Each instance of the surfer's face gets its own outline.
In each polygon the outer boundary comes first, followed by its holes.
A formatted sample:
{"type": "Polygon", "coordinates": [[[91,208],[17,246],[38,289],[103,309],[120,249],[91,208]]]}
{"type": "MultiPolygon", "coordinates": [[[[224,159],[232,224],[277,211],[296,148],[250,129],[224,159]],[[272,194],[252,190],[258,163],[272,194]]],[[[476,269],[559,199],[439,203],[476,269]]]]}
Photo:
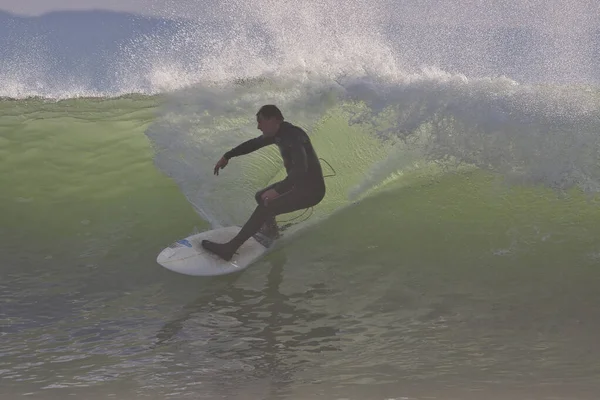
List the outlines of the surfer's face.
{"type": "Polygon", "coordinates": [[[270,137],[275,135],[279,128],[281,121],[275,117],[269,118],[265,118],[261,115],[257,115],[257,128],[262,131],[264,136],[270,137]]]}

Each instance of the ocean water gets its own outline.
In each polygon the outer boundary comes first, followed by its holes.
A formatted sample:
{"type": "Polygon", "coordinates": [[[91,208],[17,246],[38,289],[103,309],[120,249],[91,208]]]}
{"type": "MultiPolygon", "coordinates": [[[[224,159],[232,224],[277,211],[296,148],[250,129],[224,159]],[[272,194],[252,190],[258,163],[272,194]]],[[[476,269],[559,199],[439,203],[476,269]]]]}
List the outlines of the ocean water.
{"type": "MultiPolygon", "coordinates": [[[[101,55],[86,47],[64,46],[67,29],[110,42],[80,13],[53,16],[75,23],[30,31],[46,20],[11,17],[8,29],[21,39],[2,38],[6,52],[0,65],[0,267],[0,394],[2,398],[163,399],[597,399],[600,392],[600,269],[600,94],[595,73],[594,4],[582,2],[551,12],[539,4],[518,2],[510,7],[467,5],[474,22],[456,9],[432,2],[426,5],[352,2],[343,10],[332,2],[269,2],[196,4],[207,9],[201,18],[183,21],[142,19],[144,32],[129,30],[115,48],[102,45],[101,55]],[[175,240],[212,227],[243,223],[253,210],[255,191],[285,176],[276,147],[233,159],[217,178],[211,171],[222,153],[258,133],[253,115],[267,102],[279,105],[288,121],[306,128],[323,163],[328,195],[312,211],[277,216],[280,224],[294,223],[271,253],[240,274],[211,278],[188,277],[168,271],[155,262],[159,252],[175,240]],[[479,23],[499,22],[473,43],[479,23]],[[406,24],[407,16],[430,19],[417,27],[406,24]],[[55,54],[72,51],[81,64],[55,54]]],[[[134,17],[93,12],[84,16],[98,22],[134,17]]]]}

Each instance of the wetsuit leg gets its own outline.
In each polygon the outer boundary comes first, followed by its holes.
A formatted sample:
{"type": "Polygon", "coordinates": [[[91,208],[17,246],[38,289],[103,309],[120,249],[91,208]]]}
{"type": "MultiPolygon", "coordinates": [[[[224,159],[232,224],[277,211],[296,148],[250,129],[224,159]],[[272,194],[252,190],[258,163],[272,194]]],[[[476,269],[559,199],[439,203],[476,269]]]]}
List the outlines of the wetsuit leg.
{"type": "MultiPolygon", "coordinates": [[[[278,235],[278,228],[276,220],[274,214],[266,220],[259,229],[261,233],[270,238],[276,238],[278,235]]],[[[263,201],[261,197],[263,193],[275,187],[277,183],[270,185],[265,188],[260,190],[261,191],[256,192],[255,197],[257,204],[263,204],[263,201]]]]}
{"type": "Polygon", "coordinates": [[[276,215],[287,213],[307,208],[318,204],[324,197],[324,191],[311,190],[310,192],[293,189],[290,191],[282,194],[264,204],[259,204],[249,219],[235,238],[230,242],[236,249],[253,235],[258,232],[262,225],[270,219],[274,219],[276,215]]]}
{"type": "Polygon", "coordinates": [[[264,204],[259,203],[251,216],[236,236],[227,243],[219,244],[208,241],[203,241],[202,244],[206,249],[215,253],[227,260],[231,259],[236,250],[246,241],[252,236],[258,232],[261,227],[269,218],[273,218],[277,215],[292,212],[313,206],[319,203],[323,198],[325,194],[325,188],[308,190],[306,189],[293,189],[264,204]]]}

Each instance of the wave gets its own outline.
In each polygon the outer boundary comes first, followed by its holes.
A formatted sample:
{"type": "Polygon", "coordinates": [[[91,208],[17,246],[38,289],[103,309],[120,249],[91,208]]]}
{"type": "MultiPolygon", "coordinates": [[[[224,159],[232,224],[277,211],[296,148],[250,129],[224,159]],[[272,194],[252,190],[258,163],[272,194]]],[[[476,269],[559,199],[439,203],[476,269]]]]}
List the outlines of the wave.
{"type": "Polygon", "coordinates": [[[320,155],[336,169],[337,175],[328,181],[328,198],[316,214],[325,215],[406,178],[408,172],[442,173],[465,167],[483,169],[504,176],[508,182],[544,185],[560,191],[575,187],[590,193],[597,193],[600,173],[597,166],[598,90],[594,84],[599,71],[593,57],[597,48],[596,27],[582,4],[561,15],[541,14],[530,20],[512,23],[507,13],[490,25],[490,15],[480,9],[472,21],[443,19],[444,5],[433,6],[433,18],[419,6],[395,5],[383,0],[368,4],[355,0],[342,9],[337,3],[326,1],[303,2],[255,0],[251,2],[226,1],[205,9],[203,15],[185,20],[143,17],[114,13],[54,13],[36,19],[10,18],[3,41],[5,51],[0,66],[1,96],[15,98],[37,96],[53,98],[121,96],[128,93],[162,94],[161,106],[146,133],[154,145],[156,166],[175,181],[199,213],[213,225],[242,223],[253,208],[253,191],[283,176],[277,153],[272,148],[235,162],[216,180],[211,169],[221,155],[240,141],[257,135],[252,117],[262,104],[277,103],[288,119],[310,131],[320,155]],[[548,24],[567,21],[579,21],[577,29],[548,31],[548,24]]]}
{"type": "Polygon", "coordinates": [[[145,132],[156,148],[155,162],[158,168],[174,179],[199,213],[214,226],[243,223],[252,210],[254,191],[282,178],[284,173],[276,149],[268,149],[234,160],[219,177],[212,176],[212,167],[222,154],[242,141],[260,134],[255,128],[254,114],[261,105],[275,102],[281,107],[286,118],[309,131],[319,155],[335,169],[336,176],[328,179],[328,195],[316,212],[318,219],[389,187],[395,187],[416,176],[426,179],[466,169],[477,169],[501,176],[506,184],[538,185],[560,192],[576,189],[594,196],[600,189],[600,170],[597,162],[600,146],[598,136],[600,107],[598,90],[593,87],[526,85],[505,78],[491,79],[472,79],[430,70],[427,76],[421,75],[372,79],[365,77],[330,78],[316,75],[295,80],[279,78],[219,86],[198,86],[170,95],[157,113],[157,119],[145,132]]]}
{"type": "MultiPolygon", "coordinates": [[[[434,75],[409,82],[354,79],[331,81],[321,78],[309,81],[257,80],[228,85],[196,87],[167,96],[112,99],[82,99],[57,102],[33,101],[1,102],[4,131],[1,152],[6,156],[3,201],[5,210],[1,232],[9,249],[24,244],[22,231],[41,236],[46,244],[58,241],[83,254],[99,254],[117,242],[122,251],[122,241],[144,242],[153,234],[158,251],[166,241],[206,228],[207,222],[214,226],[245,222],[254,207],[254,191],[282,178],[285,173],[275,147],[234,159],[218,177],[212,175],[213,165],[225,151],[247,138],[258,136],[253,115],[261,103],[276,99],[287,119],[308,129],[328,176],[327,196],[314,210],[279,216],[279,224],[293,223],[285,238],[311,225],[319,241],[334,236],[346,227],[361,226],[360,234],[349,228],[341,247],[351,249],[367,243],[386,241],[388,254],[395,254],[394,239],[401,230],[405,245],[426,251],[408,232],[430,229],[454,233],[457,251],[467,248],[474,252],[473,230],[485,232],[490,241],[482,240],[479,250],[501,254],[526,250],[531,241],[557,240],[557,244],[577,250],[580,243],[590,244],[583,253],[587,259],[597,260],[596,236],[597,214],[597,143],[594,138],[597,93],[583,88],[521,86],[510,81],[471,81],[459,76],[434,75]],[[189,202],[203,218],[193,217],[189,202]],[[36,179],[23,179],[24,174],[34,174],[36,179]],[[8,173],[16,168],[24,173],[8,173]],[[163,219],[160,209],[170,216],[163,219]],[[498,242],[489,235],[504,238],[498,242]]],[[[50,244],[41,259],[53,253],[50,244]]]]}

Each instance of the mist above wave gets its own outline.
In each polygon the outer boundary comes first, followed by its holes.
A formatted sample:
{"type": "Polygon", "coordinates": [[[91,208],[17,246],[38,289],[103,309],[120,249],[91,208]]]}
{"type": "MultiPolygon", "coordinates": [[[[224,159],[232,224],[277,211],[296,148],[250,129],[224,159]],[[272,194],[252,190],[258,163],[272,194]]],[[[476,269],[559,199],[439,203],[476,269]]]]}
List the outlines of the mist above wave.
{"type": "Polygon", "coordinates": [[[309,1],[303,2],[254,0],[249,2],[228,1],[216,2],[181,2],[172,4],[178,15],[188,15],[187,19],[144,16],[103,11],[49,13],[39,17],[23,18],[0,12],[0,96],[18,98],[33,96],[57,98],[85,96],[116,96],[128,93],[152,94],[177,90],[197,84],[273,75],[299,78],[305,74],[321,74],[334,79],[347,76],[396,77],[422,73],[431,68],[472,78],[505,76],[521,82],[592,83],[600,76],[600,67],[594,61],[600,53],[599,24],[589,17],[595,6],[587,1],[573,4],[566,9],[557,3],[553,13],[536,2],[517,2],[505,7],[491,1],[475,4],[460,2],[407,2],[400,4],[382,0],[371,2],[352,0],[343,6],[333,1],[309,1]]]}

